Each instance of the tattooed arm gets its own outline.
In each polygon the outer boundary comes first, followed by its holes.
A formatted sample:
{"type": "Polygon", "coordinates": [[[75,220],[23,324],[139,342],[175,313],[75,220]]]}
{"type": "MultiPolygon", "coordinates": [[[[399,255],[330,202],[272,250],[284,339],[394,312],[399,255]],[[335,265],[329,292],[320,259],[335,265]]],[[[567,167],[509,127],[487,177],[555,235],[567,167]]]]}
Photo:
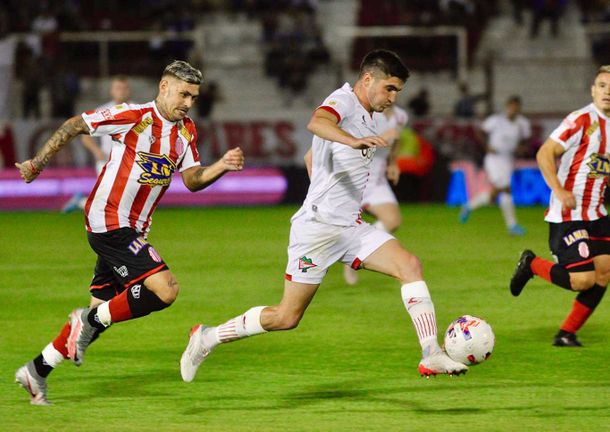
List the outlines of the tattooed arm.
{"type": "Polygon", "coordinates": [[[79,115],[71,118],[64,122],[62,126],[58,129],[44,145],[42,149],[31,159],[20,163],[14,163],[19,170],[22,178],[28,183],[32,182],[42,172],[53,156],[75,137],[80,134],[89,133],[89,129],[82,117],[79,115]]]}

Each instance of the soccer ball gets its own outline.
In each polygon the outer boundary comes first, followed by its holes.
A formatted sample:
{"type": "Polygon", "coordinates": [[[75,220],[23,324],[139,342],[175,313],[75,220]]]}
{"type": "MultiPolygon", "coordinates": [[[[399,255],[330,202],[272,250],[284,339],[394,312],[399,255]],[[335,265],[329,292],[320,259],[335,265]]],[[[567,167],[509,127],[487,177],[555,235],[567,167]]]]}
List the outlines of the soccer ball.
{"type": "Polygon", "coordinates": [[[472,365],[480,363],[487,359],[492,353],[495,341],[495,337],[491,327],[487,322],[480,318],[468,315],[464,315],[452,322],[449,326],[445,334],[444,344],[446,352],[453,360],[466,365],[472,365]]]}

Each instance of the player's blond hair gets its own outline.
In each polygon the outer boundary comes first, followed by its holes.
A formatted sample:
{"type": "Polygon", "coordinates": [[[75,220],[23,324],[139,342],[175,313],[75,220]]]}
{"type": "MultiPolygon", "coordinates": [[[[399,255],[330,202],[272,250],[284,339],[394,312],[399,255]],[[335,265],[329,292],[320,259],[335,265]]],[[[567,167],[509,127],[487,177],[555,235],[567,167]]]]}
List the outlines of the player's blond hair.
{"type": "Polygon", "coordinates": [[[203,79],[201,71],[195,68],[185,61],[175,60],[166,67],[161,77],[172,76],[187,83],[192,84],[200,85],[203,79]]]}
{"type": "Polygon", "coordinates": [[[594,81],[600,74],[605,73],[610,73],[610,65],[603,65],[599,67],[595,76],[595,77],[594,81]]]}

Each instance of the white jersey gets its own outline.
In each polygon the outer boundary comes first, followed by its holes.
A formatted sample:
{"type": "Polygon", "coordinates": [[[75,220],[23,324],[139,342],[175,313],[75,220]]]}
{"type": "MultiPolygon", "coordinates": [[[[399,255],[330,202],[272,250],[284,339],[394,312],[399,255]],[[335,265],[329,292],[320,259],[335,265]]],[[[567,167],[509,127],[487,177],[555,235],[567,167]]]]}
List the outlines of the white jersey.
{"type": "MultiPolygon", "coordinates": [[[[360,210],[363,195],[369,175],[369,166],[377,149],[373,148],[360,150],[354,149],[344,144],[325,140],[315,135],[312,141],[312,152],[313,160],[311,182],[304,204],[293,218],[305,214],[319,222],[342,226],[353,226],[361,223],[360,210]]],[[[340,128],[357,138],[379,135],[375,118],[362,106],[350,85],[346,83],[330,95],[318,108],[330,112],[336,116],[340,128]]]]}
{"type": "Polygon", "coordinates": [[[527,139],[531,136],[531,128],[530,123],[524,116],[519,115],[512,121],[504,114],[495,114],[490,116],[482,123],[482,130],[489,134],[488,145],[491,154],[507,159],[513,159],[515,151],[522,140],[527,139]]]}
{"type": "Polygon", "coordinates": [[[592,103],[568,115],[558,127],[551,133],[550,138],[564,147],[565,151],[561,158],[557,174],[560,183],[564,189],[573,193],[576,200],[576,209],[564,209],[560,200],[552,193],[550,199],[550,204],[545,217],[546,222],[592,221],[608,215],[604,204],[604,194],[610,174],[610,158],[608,154],[607,138],[610,134],[610,118],[603,115],[592,103]]]}
{"type": "Polygon", "coordinates": [[[194,123],[187,117],[177,122],[170,122],[162,117],[153,101],[142,105],[121,104],[103,110],[86,112],[82,116],[88,127],[92,136],[110,135],[114,141],[110,157],[90,194],[85,207],[86,226],[88,231],[99,233],[126,227],[130,227],[145,235],[150,229],[152,213],[171,182],[175,171],[182,171],[195,166],[200,166],[196,144],[197,136],[194,123]]]}
{"type": "MultiPolygon", "coordinates": [[[[392,129],[402,130],[406,125],[408,121],[408,115],[406,111],[401,108],[394,106],[390,115],[388,116],[384,113],[374,113],[373,118],[376,120],[379,136],[392,129]]],[[[379,179],[380,178],[386,179],[387,160],[394,142],[392,141],[388,142],[389,146],[385,148],[378,148],[373,159],[371,166],[371,177],[379,179]]]]}

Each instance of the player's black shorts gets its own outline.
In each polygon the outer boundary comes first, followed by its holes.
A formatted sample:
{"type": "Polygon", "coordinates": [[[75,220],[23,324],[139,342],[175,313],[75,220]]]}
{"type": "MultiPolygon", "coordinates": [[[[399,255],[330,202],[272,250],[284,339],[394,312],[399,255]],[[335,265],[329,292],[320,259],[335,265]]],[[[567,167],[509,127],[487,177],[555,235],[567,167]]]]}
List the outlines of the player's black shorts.
{"type": "Polygon", "coordinates": [[[93,278],[90,288],[92,296],[107,301],[132,285],[139,283],[147,277],[168,268],[164,261],[152,246],[139,234],[133,228],[122,228],[104,233],[88,233],[88,240],[91,247],[98,256],[93,278]]]}
{"type": "Polygon", "coordinates": [[[555,223],[549,223],[549,245],[552,253],[556,258],[559,264],[572,272],[577,272],[590,271],[594,270],[593,257],[600,255],[610,255],[610,219],[606,216],[594,221],[578,221],[555,223]]]}

